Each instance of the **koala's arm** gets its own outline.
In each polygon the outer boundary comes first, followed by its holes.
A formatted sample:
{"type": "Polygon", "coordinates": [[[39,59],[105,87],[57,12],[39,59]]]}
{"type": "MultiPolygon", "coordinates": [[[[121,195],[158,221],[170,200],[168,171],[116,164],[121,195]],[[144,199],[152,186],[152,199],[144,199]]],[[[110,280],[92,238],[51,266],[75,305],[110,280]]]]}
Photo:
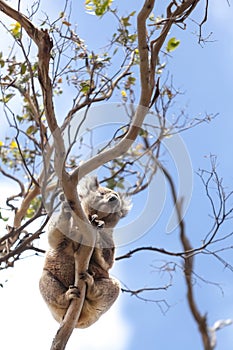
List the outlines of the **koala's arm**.
{"type": "Polygon", "coordinates": [[[65,315],[71,299],[75,298],[79,298],[80,294],[79,289],[74,286],[70,285],[68,289],[54,274],[49,271],[44,269],[42,275],[40,279],[39,285],[40,291],[43,297],[43,298],[51,312],[56,321],[60,323],[65,315]]]}
{"type": "Polygon", "coordinates": [[[57,219],[53,218],[52,217],[52,222],[49,224],[47,232],[48,236],[48,242],[50,247],[54,249],[56,249],[60,243],[64,240],[65,236],[69,236],[69,234],[71,230],[71,209],[67,202],[63,202],[62,204],[61,211],[57,219]]]}
{"type": "Polygon", "coordinates": [[[74,282],[74,254],[72,241],[67,237],[72,230],[71,223],[71,212],[70,208],[66,202],[63,202],[59,216],[55,218],[52,218],[52,222],[49,225],[47,230],[48,236],[48,240],[50,247],[46,255],[44,267],[42,275],[39,284],[40,291],[44,299],[55,319],[60,323],[69,305],[70,299],[77,297],[80,292],[73,286],[74,282]]]}

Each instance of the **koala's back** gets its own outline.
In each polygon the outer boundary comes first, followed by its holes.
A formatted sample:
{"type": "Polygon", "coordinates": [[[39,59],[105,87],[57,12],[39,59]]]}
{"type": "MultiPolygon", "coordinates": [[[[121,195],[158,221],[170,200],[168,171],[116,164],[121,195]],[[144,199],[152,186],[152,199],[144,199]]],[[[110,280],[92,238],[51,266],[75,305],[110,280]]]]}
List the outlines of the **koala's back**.
{"type": "Polygon", "coordinates": [[[64,250],[57,248],[59,249],[50,249],[47,253],[45,261],[44,269],[48,271],[53,275],[67,288],[74,283],[75,265],[74,259],[73,255],[67,254],[64,250]]]}

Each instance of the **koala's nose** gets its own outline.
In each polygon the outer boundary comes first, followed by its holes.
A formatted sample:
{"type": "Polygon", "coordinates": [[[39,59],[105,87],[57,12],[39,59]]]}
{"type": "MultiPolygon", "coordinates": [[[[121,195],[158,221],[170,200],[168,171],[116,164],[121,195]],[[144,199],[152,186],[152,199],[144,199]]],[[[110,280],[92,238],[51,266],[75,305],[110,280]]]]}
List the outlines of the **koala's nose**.
{"type": "Polygon", "coordinates": [[[114,202],[114,201],[118,200],[117,196],[113,194],[112,193],[111,197],[109,197],[108,201],[110,202],[114,202]]]}

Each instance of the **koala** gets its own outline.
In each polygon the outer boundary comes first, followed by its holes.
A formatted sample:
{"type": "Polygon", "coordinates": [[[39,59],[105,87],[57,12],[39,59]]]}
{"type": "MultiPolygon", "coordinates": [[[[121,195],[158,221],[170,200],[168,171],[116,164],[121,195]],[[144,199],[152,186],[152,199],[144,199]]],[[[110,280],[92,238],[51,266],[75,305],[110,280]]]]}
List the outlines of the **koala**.
{"type": "MultiPolygon", "coordinates": [[[[91,177],[84,181],[82,185],[78,187],[78,192],[83,210],[87,218],[92,225],[96,227],[96,243],[89,265],[88,271],[83,273],[80,277],[86,282],[86,296],[76,328],[84,328],[88,327],[98,320],[100,316],[108,310],[118,297],[120,290],[120,285],[117,280],[109,276],[109,270],[112,266],[114,262],[114,253],[115,249],[113,239],[113,229],[121,218],[127,214],[131,207],[130,200],[124,195],[104,187],[100,187],[97,178],[91,177]]],[[[61,208],[57,221],[51,224],[48,229],[48,240],[50,247],[46,255],[43,271],[39,284],[40,291],[52,314],[56,321],[61,322],[67,310],[71,299],[79,297],[79,290],[74,285],[75,267],[74,254],[77,250],[80,244],[79,242],[72,240],[72,231],[78,232],[79,229],[73,225],[71,210],[67,202],[63,202],[61,208]]],[[[85,235],[84,231],[79,233],[85,235]]]]}

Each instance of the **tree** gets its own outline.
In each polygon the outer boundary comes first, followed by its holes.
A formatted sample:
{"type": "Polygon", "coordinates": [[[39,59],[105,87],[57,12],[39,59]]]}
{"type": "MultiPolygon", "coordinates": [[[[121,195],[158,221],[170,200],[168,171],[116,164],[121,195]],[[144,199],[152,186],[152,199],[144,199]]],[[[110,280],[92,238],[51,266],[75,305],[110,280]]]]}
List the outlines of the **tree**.
{"type": "MultiPolygon", "coordinates": [[[[188,19],[195,14],[195,8],[202,3],[203,7],[203,17],[197,24],[199,44],[205,42],[202,31],[208,16],[208,1],[189,0],[169,3],[161,16],[153,16],[155,1],[146,0],[137,14],[135,10],[126,16],[120,16],[111,1],[86,1],[86,10],[101,18],[108,14],[113,16],[118,26],[106,49],[100,53],[88,49],[72,22],[72,15],[68,0],[57,19],[51,20],[47,15],[38,28],[34,23],[39,7],[39,2],[33,5],[25,17],[19,5],[16,11],[3,1],[0,2],[0,10],[15,22],[5,26],[13,43],[12,49],[8,55],[2,54],[0,60],[2,69],[1,78],[2,105],[5,116],[14,133],[1,143],[2,175],[17,183],[21,192],[6,200],[6,204],[14,214],[14,220],[0,240],[2,268],[12,267],[28,250],[38,253],[45,253],[36,246],[36,240],[42,235],[49,217],[55,209],[59,192],[63,191],[80,221],[79,225],[86,227],[88,223],[83,213],[75,190],[80,179],[101,166],[102,177],[109,188],[122,188],[135,197],[147,189],[152,190],[154,183],[162,173],[169,186],[174,210],[169,227],[171,231],[177,225],[181,249],[158,248],[154,245],[137,247],[118,257],[118,261],[132,256],[140,251],[151,251],[183,261],[183,270],[187,288],[187,299],[190,310],[198,327],[205,349],[214,349],[215,343],[204,312],[200,311],[193,292],[194,260],[199,254],[219,255],[211,250],[211,245],[219,243],[219,250],[230,246],[231,234],[221,232],[222,225],[231,217],[232,208],[229,204],[232,192],[226,192],[223,183],[216,170],[216,159],[211,156],[211,169],[200,171],[200,177],[212,208],[213,226],[208,234],[202,233],[202,244],[191,245],[183,219],[190,195],[187,191],[184,198],[176,189],[177,183],[172,166],[168,167],[164,158],[164,148],[172,152],[172,147],[169,143],[169,137],[178,145],[180,133],[214,117],[215,115],[187,119],[183,111],[176,112],[173,104],[180,94],[167,74],[171,52],[179,46],[179,40],[172,36],[168,41],[168,34],[176,26],[181,30],[186,28],[188,19]],[[112,135],[106,144],[96,151],[96,144],[88,142],[95,138],[93,129],[87,130],[90,116],[95,105],[103,101],[109,101],[113,98],[120,98],[127,118],[112,121],[121,123],[119,127],[109,129],[112,135]],[[64,96],[67,88],[74,101],[60,121],[55,110],[55,103],[64,96]],[[37,221],[39,229],[32,233],[30,225],[37,221]],[[131,23],[137,15],[137,29],[133,31],[131,23]],[[21,100],[22,112],[14,107],[21,100]],[[87,154],[87,143],[91,156],[85,161],[87,154]],[[169,114],[175,111],[175,117],[170,121],[169,114]],[[216,193],[211,191],[214,183],[216,193]],[[126,178],[132,183],[128,187],[126,178]],[[20,198],[20,205],[15,201],[20,198]]],[[[78,302],[72,302],[68,312],[75,314],[72,324],[68,313],[54,340],[53,349],[63,349],[78,318],[85,290],[76,272],[76,281],[83,294],[78,302]]],[[[89,228],[89,244],[82,247],[86,250],[86,261],[82,261],[81,269],[87,269],[95,239],[89,228]]],[[[145,287],[138,290],[123,288],[124,292],[139,296],[146,292],[145,287]]],[[[148,288],[152,292],[156,292],[157,288],[148,288]]],[[[155,220],[153,211],[149,215],[155,220]]],[[[7,220],[2,213],[1,220],[7,220]]]]}

